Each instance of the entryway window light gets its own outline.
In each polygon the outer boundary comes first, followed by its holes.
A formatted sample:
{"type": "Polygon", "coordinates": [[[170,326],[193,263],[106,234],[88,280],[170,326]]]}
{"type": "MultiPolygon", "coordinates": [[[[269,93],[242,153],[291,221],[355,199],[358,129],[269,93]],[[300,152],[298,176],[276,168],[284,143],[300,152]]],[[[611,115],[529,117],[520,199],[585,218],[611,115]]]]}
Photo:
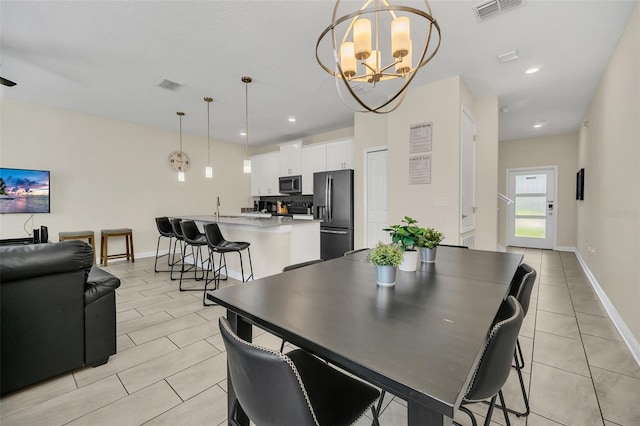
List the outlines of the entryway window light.
{"type": "Polygon", "coordinates": [[[211,153],[210,130],[210,105],[213,100],[211,97],[205,97],[204,100],[207,104],[207,136],[208,158],[207,166],[205,169],[205,178],[213,178],[213,169],[211,165],[211,153]]]}
{"type": "Polygon", "coordinates": [[[243,163],[243,172],[248,174],[251,173],[251,161],[248,157],[249,130],[248,99],[248,85],[252,82],[252,78],[246,76],[241,78],[241,80],[245,85],[245,151],[245,159],[243,163]]]}

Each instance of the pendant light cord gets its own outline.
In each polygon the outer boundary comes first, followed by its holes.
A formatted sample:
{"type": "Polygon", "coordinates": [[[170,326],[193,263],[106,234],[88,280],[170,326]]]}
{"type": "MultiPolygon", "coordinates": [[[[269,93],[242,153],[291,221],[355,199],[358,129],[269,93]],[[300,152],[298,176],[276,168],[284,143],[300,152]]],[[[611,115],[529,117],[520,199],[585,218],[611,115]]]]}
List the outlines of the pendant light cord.
{"type": "Polygon", "coordinates": [[[245,82],[245,133],[245,140],[246,142],[245,145],[246,150],[245,155],[247,160],[248,158],[248,143],[249,139],[248,112],[248,84],[250,81],[249,82],[245,82]]]}
{"type": "Polygon", "coordinates": [[[207,101],[207,130],[208,150],[208,165],[210,168],[211,164],[211,154],[210,133],[210,102],[212,102],[205,98],[205,101],[207,101]]]}

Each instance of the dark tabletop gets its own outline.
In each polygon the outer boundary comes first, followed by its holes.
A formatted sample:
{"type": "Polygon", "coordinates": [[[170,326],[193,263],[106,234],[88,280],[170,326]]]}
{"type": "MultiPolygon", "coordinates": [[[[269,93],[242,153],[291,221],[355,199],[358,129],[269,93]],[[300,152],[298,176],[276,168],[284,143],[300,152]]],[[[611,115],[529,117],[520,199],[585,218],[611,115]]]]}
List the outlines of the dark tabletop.
{"type": "Polygon", "coordinates": [[[489,328],[501,302],[508,294],[510,281],[522,259],[522,255],[439,247],[436,264],[423,265],[417,273],[398,271],[396,287],[386,288],[376,286],[375,267],[363,261],[366,252],[313,265],[251,282],[213,291],[208,297],[250,321],[274,332],[294,344],[304,348],[409,401],[417,403],[451,418],[463,395],[489,328]]]}

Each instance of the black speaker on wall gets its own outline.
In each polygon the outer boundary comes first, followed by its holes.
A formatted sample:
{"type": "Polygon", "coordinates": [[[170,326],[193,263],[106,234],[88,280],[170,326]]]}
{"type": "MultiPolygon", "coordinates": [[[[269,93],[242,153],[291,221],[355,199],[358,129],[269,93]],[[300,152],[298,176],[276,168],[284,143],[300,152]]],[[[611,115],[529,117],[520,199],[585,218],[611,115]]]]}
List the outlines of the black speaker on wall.
{"type": "Polygon", "coordinates": [[[576,200],[584,200],[584,168],[582,168],[577,172],[576,189],[576,200]]]}

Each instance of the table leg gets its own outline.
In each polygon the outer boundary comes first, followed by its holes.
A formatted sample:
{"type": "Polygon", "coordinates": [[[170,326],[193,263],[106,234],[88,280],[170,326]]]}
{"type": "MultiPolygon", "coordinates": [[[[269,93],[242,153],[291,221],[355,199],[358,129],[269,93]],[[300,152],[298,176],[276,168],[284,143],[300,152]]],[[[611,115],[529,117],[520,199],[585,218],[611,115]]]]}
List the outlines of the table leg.
{"type": "Polygon", "coordinates": [[[408,425],[421,425],[452,426],[452,419],[429,409],[429,408],[412,401],[408,401],[408,425]]]}
{"type": "MultiPolygon", "coordinates": [[[[241,317],[235,313],[227,309],[227,318],[233,331],[235,332],[237,336],[246,341],[251,342],[252,340],[252,326],[241,317]]],[[[227,382],[228,404],[228,425],[232,426],[236,424],[231,421],[234,406],[236,403],[236,397],[228,367],[227,370],[227,382]]],[[[240,405],[238,405],[236,411],[235,419],[238,425],[243,426],[249,426],[249,419],[240,405]]]]}

